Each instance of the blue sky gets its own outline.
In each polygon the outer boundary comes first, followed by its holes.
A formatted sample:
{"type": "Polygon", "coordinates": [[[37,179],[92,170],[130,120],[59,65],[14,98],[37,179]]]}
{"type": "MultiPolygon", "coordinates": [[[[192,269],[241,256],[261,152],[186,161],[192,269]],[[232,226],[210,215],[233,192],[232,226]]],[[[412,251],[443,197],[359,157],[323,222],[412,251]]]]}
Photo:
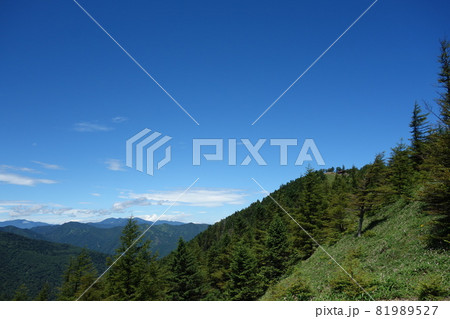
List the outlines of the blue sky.
{"type": "MultiPolygon", "coordinates": [[[[166,214],[165,219],[212,223],[246,206],[264,195],[250,177],[256,178],[269,192],[303,174],[308,164],[300,167],[293,165],[301,146],[289,148],[289,165],[280,167],[278,149],[265,144],[261,152],[268,165],[228,166],[226,162],[204,162],[199,166],[192,166],[192,138],[247,138],[254,143],[260,138],[297,138],[301,143],[307,138],[313,138],[328,166],[361,166],[371,161],[376,153],[389,150],[401,139],[408,140],[410,115],[415,100],[432,102],[436,95],[438,40],[450,34],[448,1],[379,0],[365,16],[327,52],[317,64],[255,124],[251,124],[373,1],[132,1],[78,1],[198,122],[198,126],[71,0],[28,1],[4,0],[0,5],[0,108],[1,151],[0,156],[0,220],[19,218],[59,223],[71,220],[98,220],[109,217],[141,216],[151,219],[161,214],[179,194],[198,178],[198,182],[166,214]],[[125,166],[125,141],[145,127],[171,137],[172,160],[152,177],[125,166]]],[[[238,142],[238,163],[247,155],[245,148],[238,142]]]]}

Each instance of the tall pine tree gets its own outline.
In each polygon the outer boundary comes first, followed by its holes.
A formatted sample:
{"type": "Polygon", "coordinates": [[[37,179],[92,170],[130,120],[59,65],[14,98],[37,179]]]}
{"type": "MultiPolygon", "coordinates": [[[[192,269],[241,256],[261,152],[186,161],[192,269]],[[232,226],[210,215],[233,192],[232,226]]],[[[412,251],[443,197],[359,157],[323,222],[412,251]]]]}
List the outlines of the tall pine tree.
{"type": "Polygon", "coordinates": [[[180,237],[177,248],[174,254],[174,258],[171,265],[172,276],[171,281],[173,282],[173,286],[170,292],[171,299],[179,301],[192,300],[200,300],[204,297],[203,286],[203,277],[201,273],[196,260],[194,256],[187,246],[185,241],[180,237]]]}
{"type": "Polygon", "coordinates": [[[442,89],[443,89],[437,102],[440,108],[440,126],[430,136],[427,145],[427,151],[428,155],[422,166],[425,173],[426,180],[424,189],[422,193],[422,200],[425,202],[427,211],[436,216],[432,232],[430,236],[430,242],[432,246],[450,249],[450,42],[446,41],[441,41],[441,53],[439,57],[439,61],[441,65],[438,81],[442,89]]]}
{"type": "Polygon", "coordinates": [[[155,257],[150,250],[150,241],[146,240],[141,237],[142,233],[136,221],[131,217],[122,231],[121,242],[119,247],[116,251],[116,255],[109,262],[111,265],[116,259],[117,261],[111,268],[107,274],[106,283],[107,300],[144,300],[152,299],[152,294],[150,290],[155,288],[148,286],[157,274],[151,271],[152,265],[155,261],[155,257]]]}
{"type": "Polygon", "coordinates": [[[412,118],[410,123],[411,133],[411,157],[414,164],[414,169],[417,171],[423,162],[425,157],[425,153],[424,144],[426,140],[426,135],[428,131],[427,118],[428,114],[424,114],[419,104],[416,102],[414,106],[412,118]]]}
{"type": "MultiPolygon", "coordinates": [[[[83,249],[79,255],[75,258],[71,258],[69,265],[63,275],[63,281],[58,298],[60,300],[75,300],[97,279],[97,272],[86,249],[83,249]]],[[[83,295],[82,300],[97,300],[100,298],[99,293],[99,284],[97,284],[91,288],[83,295]]]]}
{"type": "Polygon", "coordinates": [[[281,275],[283,275],[288,265],[290,255],[289,252],[289,244],[287,234],[287,230],[281,218],[277,215],[276,215],[270,226],[268,232],[268,236],[265,243],[265,248],[263,258],[263,274],[266,279],[268,284],[275,282],[281,275]]]}
{"type": "Polygon", "coordinates": [[[232,300],[255,300],[262,294],[261,281],[257,275],[257,260],[249,249],[240,241],[234,249],[234,251],[230,268],[230,278],[229,285],[227,290],[229,298],[232,300]]]}

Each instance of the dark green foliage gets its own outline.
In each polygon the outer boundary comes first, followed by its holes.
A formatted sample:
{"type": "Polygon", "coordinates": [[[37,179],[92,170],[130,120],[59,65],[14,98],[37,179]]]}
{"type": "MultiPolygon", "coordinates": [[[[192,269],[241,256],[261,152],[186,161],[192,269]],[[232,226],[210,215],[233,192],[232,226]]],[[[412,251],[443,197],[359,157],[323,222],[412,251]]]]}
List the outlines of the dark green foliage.
{"type": "Polygon", "coordinates": [[[96,284],[86,291],[97,278],[97,272],[86,249],[83,249],[77,257],[71,258],[70,263],[63,276],[63,283],[60,289],[59,298],[61,300],[75,300],[81,297],[81,300],[96,300],[100,299],[99,290],[100,289],[98,284],[96,284]]]}
{"type": "Polygon", "coordinates": [[[17,290],[16,290],[12,299],[14,301],[26,301],[30,300],[29,293],[27,286],[24,284],[23,284],[19,286],[17,290]]]}
{"type": "Polygon", "coordinates": [[[411,158],[414,164],[414,169],[417,171],[424,160],[425,156],[425,152],[424,145],[429,128],[427,123],[427,119],[428,113],[426,114],[422,113],[421,107],[415,102],[412,118],[410,125],[411,131],[411,158]]]}
{"type": "Polygon", "coordinates": [[[449,293],[444,287],[443,283],[443,279],[438,275],[431,275],[424,278],[418,287],[418,299],[422,301],[439,300],[443,300],[448,297],[449,293]]]}
{"type": "Polygon", "coordinates": [[[440,69],[438,80],[438,83],[442,89],[442,91],[437,101],[440,108],[440,119],[446,130],[450,130],[450,42],[447,40],[442,40],[441,43],[441,52],[439,57],[440,69]]]}
{"type": "Polygon", "coordinates": [[[287,234],[287,230],[282,219],[277,214],[269,227],[267,238],[265,244],[262,273],[266,279],[268,284],[272,284],[283,275],[287,268],[290,256],[290,249],[287,234]]]}
{"type": "Polygon", "coordinates": [[[376,156],[373,163],[362,168],[355,176],[356,191],[355,193],[353,205],[358,216],[359,221],[357,235],[359,238],[362,234],[362,228],[364,219],[367,214],[372,214],[379,208],[380,208],[385,201],[389,192],[386,180],[387,168],[384,161],[384,154],[382,153],[376,156]]]}
{"type": "Polygon", "coordinates": [[[391,157],[389,159],[389,166],[388,181],[393,189],[393,194],[399,197],[402,196],[408,199],[411,195],[414,178],[415,171],[414,170],[414,164],[412,160],[410,155],[410,151],[406,145],[400,142],[397,146],[392,149],[391,157]]]}
{"type": "Polygon", "coordinates": [[[35,300],[38,301],[46,301],[50,300],[51,296],[51,290],[50,286],[47,281],[43,286],[41,290],[37,296],[35,300]]]}
{"type": "MultiPolygon", "coordinates": [[[[71,257],[76,256],[81,253],[81,248],[76,247],[64,244],[60,244],[39,240],[35,240],[13,234],[0,231],[0,270],[0,292],[5,294],[6,299],[12,299],[15,290],[22,284],[26,284],[30,297],[37,296],[46,282],[49,284],[51,291],[51,299],[55,297],[56,287],[60,286],[62,282],[62,276],[70,261],[71,257]]],[[[88,251],[94,263],[96,269],[100,270],[104,270],[104,266],[106,255],[100,253],[88,251]]]]}
{"type": "Polygon", "coordinates": [[[154,282],[156,273],[154,266],[156,256],[152,255],[150,251],[150,242],[143,239],[141,230],[136,221],[130,218],[127,224],[122,231],[120,247],[116,251],[116,255],[107,262],[111,267],[106,276],[105,285],[105,292],[108,300],[128,301],[131,300],[148,300],[157,299],[161,296],[157,295],[152,287],[146,287],[154,282]]]}
{"type": "Polygon", "coordinates": [[[229,286],[227,290],[227,293],[231,300],[255,300],[262,294],[261,285],[261,280],[257,275],[257,261],[250,250],[242,243],[240,243],[235,247],[230,268],[230,277],[229,286]]]}
{"type": "Polygon", "coordinates": [[[172,276],[171,280],[173,285],[170,291],[171,300],[177,300],[181,301],[186,300],[200,300],[203,296],[203,279],[197,264],[196,258],[195,257],[187,246],[184,240],[180,237],[178,244],[178,246],[174,254],[174,258],[171,265],[172,276]]]}
{"type": "Polygon", "coordinates": [[[351,192],[353,188],[352,181],[355,179],[349,174],[352,174],[357,170],[353,168],[348,175],[335,175],[330,192],[329,199],[329,203],[327,213],[327,229],[326,227],[327,235],[327,241],[331,243],[336,241],[355,224],[355,221],[352,212],[352,196],[351,192]]]}
{"type": "Polygon", "coordinates": [[[292,301],[307,301],[312,299],[313,295],[311,288],[309,283],[303,280],[299,280],[291,286],[288,290],[288,294],[285,298],[285,300],[292,301]]]}
{"type": "Polygon", "coordinates": [[[431,133],[426,148],[428,155],[422,166],[425,182],[424,188],[421,194],[421,199],[425,202],[427,211],[435,216],[434,225],[432,232],[429,237],[430,244],[434,247],[450,249],[450,115],[450,75],[449,71],[450,59],[450,43],[442,40],[440,61],[441,65],[441,71],[439,75],[439,83],[443,89],[438,102],[440,109],[441,119],[440,126],[431,133]]]}

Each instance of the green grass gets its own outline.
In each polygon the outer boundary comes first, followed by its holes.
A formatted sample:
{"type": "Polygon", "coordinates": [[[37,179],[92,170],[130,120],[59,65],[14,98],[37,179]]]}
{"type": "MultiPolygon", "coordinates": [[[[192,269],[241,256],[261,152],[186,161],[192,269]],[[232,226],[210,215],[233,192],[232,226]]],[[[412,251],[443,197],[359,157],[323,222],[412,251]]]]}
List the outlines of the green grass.
{"type": "MultiPolygon", "coordinates": [[[[379,212],[374,216],[368,217],[365,223],[364,233],[361,238],[357,238],[352,234],[345,235],[342,239],[332,246],[323,248],[345,268],[375,300],[449,299],[450,285],[450,262],[449,253],[445,251],[437,251],[428,249],[424,240],[432,222],[431,217],[423,213],[419,203],[406,204],[401,200],[379,212]]],[[[308,286],[312,293],[311,300],[371,300],[322,250],[318,249],[310,258],[297,264],[285,277],[267,291],[261,300],[295,300],[292,295],[292,287],[301,283],[308,286]]]]}

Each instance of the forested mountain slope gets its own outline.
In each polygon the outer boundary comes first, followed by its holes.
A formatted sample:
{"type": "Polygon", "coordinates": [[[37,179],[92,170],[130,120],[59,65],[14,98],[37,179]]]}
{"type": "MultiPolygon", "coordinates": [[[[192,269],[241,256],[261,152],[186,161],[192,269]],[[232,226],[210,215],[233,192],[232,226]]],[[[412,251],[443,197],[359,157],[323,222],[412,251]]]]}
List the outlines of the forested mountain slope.
{"type": "MultiPolygon", "coordinates": [[[[45,284],[48,283],[50,289],[56,292],[55,288],[61,285],[63,273],[69,264],[70,258],[79,255],[82,250],[81,248],[65,244],[52,243],[47,241],[30,239],[19,235],[0,231],[0,294],[2,300],[13,298],[14,293],[21,284],[25,284],[27,288],[27,295],[35,297],[45,284]]],[[[97,252],[89,251],[94,267],[99,271],[105,270],[105,263],[106,255],[97,252]]]]}
{"type": "MultiPolygon", "coordinates": [[[[41,239],[58,243],[64,243],[104,253],[110,255],[114,254],[115,250],[119,245],[123,226],[109,228],[105,227],[99,228],[89,224],[74,222],[71,222],[60,225],[53,225],[34,227],[30,229],[21,229],[9,226],[0,229],[4,231],[13,233],[34,239],[41,239]]],[[[175,225],[165,223],[153,226],[146,234],[144,238],[152,240],[151,251],[158,252],[161,257],[166,255],[176,248],[177,242],[180,237],[189,240],[209,226],[205,224],[192,224],[194,223],[175,225]]],[[[141,229],[146,229],[148,224],[140,224],[141,229]]]]}

